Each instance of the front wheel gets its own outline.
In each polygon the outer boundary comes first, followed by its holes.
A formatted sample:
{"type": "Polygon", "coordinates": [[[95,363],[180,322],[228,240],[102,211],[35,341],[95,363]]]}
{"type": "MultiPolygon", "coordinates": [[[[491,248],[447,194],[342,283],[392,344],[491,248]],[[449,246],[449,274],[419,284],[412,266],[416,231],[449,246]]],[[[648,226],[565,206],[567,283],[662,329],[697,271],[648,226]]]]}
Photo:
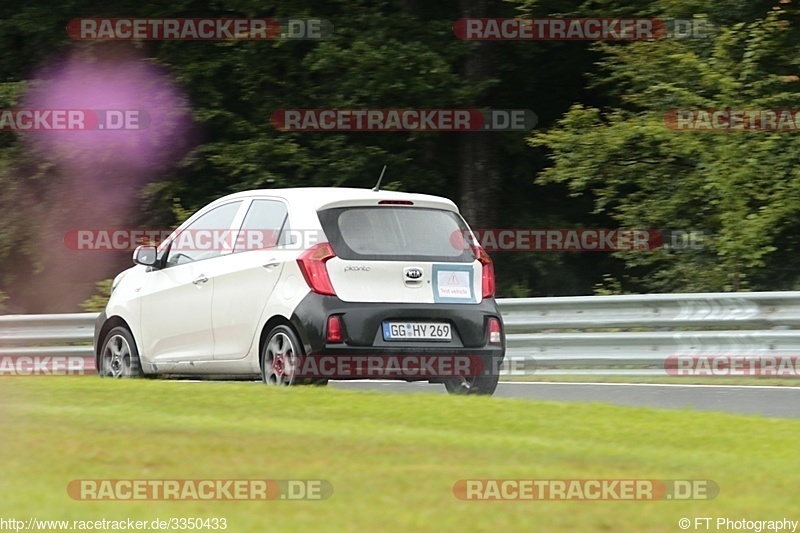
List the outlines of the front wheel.
{"type": "Polygon", "coordinates": [[[105,338],[99,359],[98,372],[101,377],[124,378],[136,378],[144,376],[135,342],[127,328],[119,326],[109,331],[105,338]]]}

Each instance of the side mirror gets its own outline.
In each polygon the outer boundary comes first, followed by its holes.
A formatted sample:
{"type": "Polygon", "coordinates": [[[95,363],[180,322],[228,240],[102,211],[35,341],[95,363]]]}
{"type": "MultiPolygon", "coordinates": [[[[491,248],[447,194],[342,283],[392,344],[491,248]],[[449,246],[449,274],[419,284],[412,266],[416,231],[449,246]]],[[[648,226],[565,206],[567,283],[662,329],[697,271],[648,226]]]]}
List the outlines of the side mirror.
{"type": "Polygon", "coordinates": [[[146,266],[154,266],[157,262],[157,248],[154,246],[141,245],[136,248],[133,254],[133,263],[146,266]]]}

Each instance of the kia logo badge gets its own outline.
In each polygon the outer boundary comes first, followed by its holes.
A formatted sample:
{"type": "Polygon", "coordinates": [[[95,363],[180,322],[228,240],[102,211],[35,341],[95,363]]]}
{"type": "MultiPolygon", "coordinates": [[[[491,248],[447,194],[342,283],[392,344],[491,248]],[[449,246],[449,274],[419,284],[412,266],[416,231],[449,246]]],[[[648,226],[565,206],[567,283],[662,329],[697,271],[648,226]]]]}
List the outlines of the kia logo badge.
{"type": "Polygon", "coordinates": [[[418,268],[407,268],[405,271],[405,277],[411,280],[416,280],[421,279],[423,275],[423,271],[418,268]]]}

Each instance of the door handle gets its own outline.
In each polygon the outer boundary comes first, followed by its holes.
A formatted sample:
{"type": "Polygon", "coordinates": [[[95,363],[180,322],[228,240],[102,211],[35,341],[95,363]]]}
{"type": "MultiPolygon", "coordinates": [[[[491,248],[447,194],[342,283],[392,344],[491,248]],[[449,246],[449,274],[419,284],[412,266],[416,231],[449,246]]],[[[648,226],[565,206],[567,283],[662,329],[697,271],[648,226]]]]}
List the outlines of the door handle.
{"type": "Polygon", "coordinates": [[[197,285],[207,283],[208,279],[205,275],[201,274],[199,277],[192,281],[193,284],[197,285]]]}
{"type": "Polygon", "coordinates": [[[280,265],[280,261],[277,260],[279,259],[273,258],[263,265],[264,268],[272,268],[276,267],[280,265]]]}

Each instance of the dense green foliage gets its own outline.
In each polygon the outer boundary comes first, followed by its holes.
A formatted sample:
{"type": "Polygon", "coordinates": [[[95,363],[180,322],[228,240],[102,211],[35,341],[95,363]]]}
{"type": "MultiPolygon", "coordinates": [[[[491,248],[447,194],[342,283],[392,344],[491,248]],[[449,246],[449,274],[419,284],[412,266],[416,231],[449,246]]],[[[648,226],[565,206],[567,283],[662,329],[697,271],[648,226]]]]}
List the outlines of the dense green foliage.
{"type": "Polygon", "coordinates": [[[674,108],[791,108],[797,96],[798,31],[796,8],[787,1],[611,0],[576,2],[561,0],[447,0],[442,2],[342,0],[258,0],[152,2],[69,0],[0,5],[0,108],[19,108],[41,65],[56,65],[75,52],[95,59],[125,53],[164,67],[185,94],[196,128],[178,159],[141,183],[116,183],[113,175],[92,185],[99,190],[113,190],[132,199],[110,222],[109,211],[77,194],[59,159],[41,152],[12,132],[0,132],[0,288],[11,297],[5,304],[10,312],[72,311],[92,293],[95,281],[111,277],[129,262],[129,255],[63,251],[63,232],[76,227],[168,227],[209,200],[229,192],[251,188],[314,185],[372,187],[383,165],[388,165],[385,188],[444,195],[457,201],[474,228],[653,228],[703,231],[705,248],[686,252],[494,252],[500,297],[617,292],[791,289],[799,286],[796,261],[800,177],[792,161],[800,141],[793,132],[681,133],[665,127],[664,114],[674,108]],[[275,110],[287,108],[486,108],[535,110],[540,120],[534,133],[289,133],[275,130],[268,120],[275,110]],[[316,17],[332,21],[334,34],[322,41],[158,42],[72,42],[64,28],[73,17],[316,17]],[[546,42],[465,42],[454,37],[451,24],[462,16],[636,16],[705,19],[716,29],[708,38],[624,43],[546,42]]]}

